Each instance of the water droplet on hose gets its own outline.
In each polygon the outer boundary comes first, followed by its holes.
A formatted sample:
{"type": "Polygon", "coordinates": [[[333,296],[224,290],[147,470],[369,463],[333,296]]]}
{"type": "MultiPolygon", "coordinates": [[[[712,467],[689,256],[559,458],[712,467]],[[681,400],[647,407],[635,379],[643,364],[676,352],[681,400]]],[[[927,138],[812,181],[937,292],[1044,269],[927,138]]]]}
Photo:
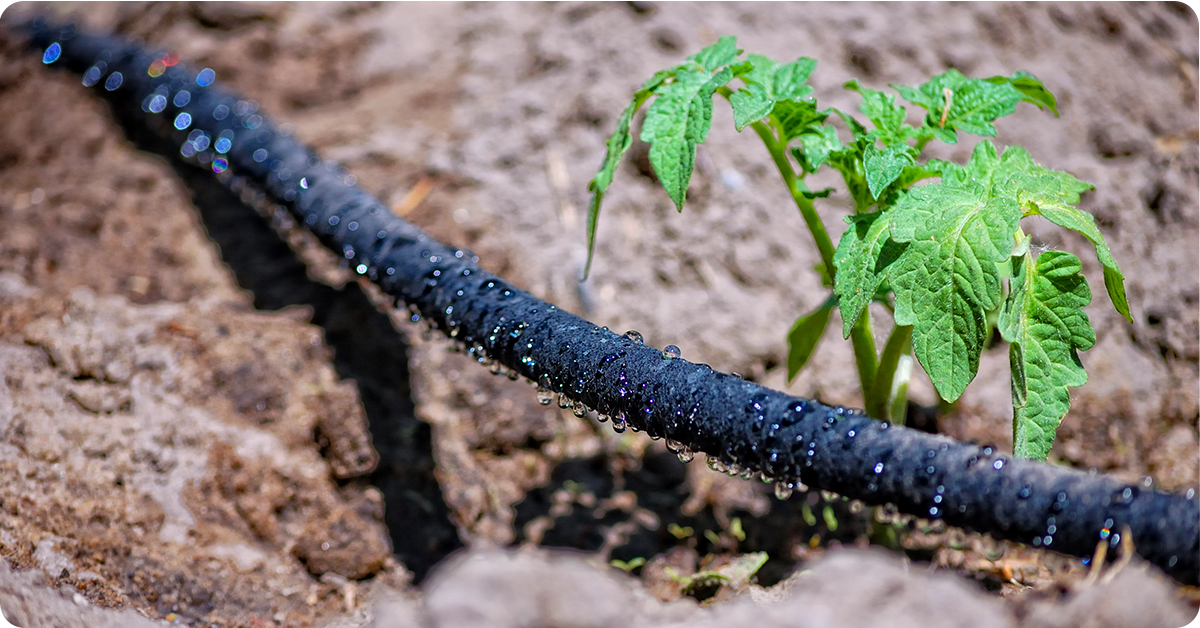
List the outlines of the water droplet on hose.
{"type": "Polygon", "coordinates": [[[678,346],[672,345],[668,345],[662,350],[662,355],[663,359],[677,359],[681,357],[681,351],[678,346]]]}
{"type": "Polygon", "coordinates": [[[643,344],[644,340],[642,334],[634,330],[629,330],[623,334],[624,337],[632,341],[637,344],[643,344]]]}
{"type": "Polygon", "coordinates": [[[617,433],[621,433],[625,432],[627,426],[625,417],[622,413],[618,413],[612,417],[612,429],[617,433]]]}
{"type": "Polygon", "coordinates": [[[794,488],[794,484],[790,482],[785,483],[781,482],[774,485],[774,491],[775,497],[779,500],[786,500],[793,494],[794,488]]]}
{"type": "Polygon", "coordinates": [[[43,56],[43,64],[49,64],[53,63],[59,59],[62,51],[61,46],[58,42],[53,42],[46,50],[43,56]]]}

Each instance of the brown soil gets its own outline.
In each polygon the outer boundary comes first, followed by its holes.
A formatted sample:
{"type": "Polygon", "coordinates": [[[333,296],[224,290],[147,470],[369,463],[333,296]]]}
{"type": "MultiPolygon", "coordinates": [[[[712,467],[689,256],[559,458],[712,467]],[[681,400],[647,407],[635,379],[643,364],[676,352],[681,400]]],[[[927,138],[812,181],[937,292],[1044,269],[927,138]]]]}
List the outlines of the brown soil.
{"type": "MultiPolygon", "coordinates": [[[[154,156],[154,142],[127,133],[100,101],[0,32],[0,397],[0,606],[22,626],[137,625],[146,617],[197,626],[328,625],[790,625],[801,615],[831,625],[964,625],[1182,625],[1200,597],[1134,565],[1092,583],[1077,561],[905,519],[890,558],[831,548],[886,540],[888,514],[813,492],[780,503],[760,486],[679,463],[662,445],[538,403],[528,385],[497,378],[406,321],[373,308],[373,291],[345,278],[330,257],[291,249],[250,210],[198,171],[154,156]],[[646,559],[639,581],[528,547],[572,547],[594,563],[646,559]],[[702,609],[685,596],[683,580],[706,569],[731,577],[702,609]],[[740,568],[752,551],[771,557],[757,576],[770,590],[751,585],[740,568]]],[[[190,65],[207,66],[328,158],[340,160],[372,191],[434,236],[475,250],[485,266],[544,298],[614,329],[638,328],[652,345],[677,344],[688,358],[791,392],[854,406],[859,402],[849,349],[831,338],[793,385],[786,384],[784,335],[794,319],[826,298],[812,269],[818,257],[754,138],[736,134],[727,110],[718,109],[681,217],[636,160],[620,169],[602,217],[592,280],[580,285],[588,182],[626,97],[644,78],[726,33],[751,52],[821,60],[812,82],[823,105],[857,106],[840,84],[854,76],[873,87],[918,83],[949,66],[981,77],[1029,69],[1059,95],[1060,119],[1026,106],[1000,124],[1000,142],[1025,145],[1039,162],[1097,184],[1086,199],[1126,275],[1134,324],[1118,317],[1099,288],[1088,311],[1099,340],[1083,357],[1091,382],[1076,390],[1051,461],[1137,478],[1149,475],[1168,491],[1195,486],[1200,472],[1200,322],[1196,15],[1183,5],[453,4],[170,4],[17,5],[4,12],[5,25],[40,10],[178,51],[190,65]]],[[[986,351],[978,378],[956,407],[928,413],[941,433],[1010,447],[1007,351],[1001,344],[986,351]]],[[[1029,223],[1039,242],[1079,254],[1094,287],[1101,272],[1085,242],[1045,224],[1029,223]]],[[[845,195],[833,195],[825,219],[832,228],[847,211],[845,195]]],[[[932,408],[933,390],[921,375],[912,395],[932,408]]],[[[970,142],[938,155],[963,159],[970,142]]]]}

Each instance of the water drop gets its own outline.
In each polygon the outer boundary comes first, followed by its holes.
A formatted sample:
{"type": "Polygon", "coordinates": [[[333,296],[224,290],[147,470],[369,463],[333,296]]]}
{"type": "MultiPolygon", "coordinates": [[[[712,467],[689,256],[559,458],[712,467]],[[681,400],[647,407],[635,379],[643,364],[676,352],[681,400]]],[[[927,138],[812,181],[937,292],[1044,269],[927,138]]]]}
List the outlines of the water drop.
{"type": "Polygon", "coordinates": [[[610,418],[607,414],[599,413],[597,417],[598,422],[602,423],[606,423],[610,418]]]}
{"type": "Polygon", "coordinates": [[[82,84],[86,87],[90,87],[96,84],[102,76],[104,72],[104,70],[97,66],[91,66],[85,73],[82,79],[82,84]]]}
{"type": "Polygon", "coordinates": [[[573,409],[573,413],[576,417],[580,418],[584,418],[586,416],[590,409],[587,405],[581,402],[577,402],[573,409]]]}
{"type": "Polygon", "coordinates": [[[992,463],[992,467],[996,470],[1001,470],[1004,465],[1004,459],[998,459],[992,463]]]}
{"type": "Polygon", "coordinates": [[[681,351],[677,346],[673,345],[667,345],[662,352],[662,358],[668,360],[673,359],[677,359],[681,357],[681,351]]]}
{"type": "Polygon", "coordinates": [[[545,406],[550,405],[553,401],[553,392],[547,387],[539,386],[537,393],[537,399],[539,404],[545,406]]]}
{"type": "Polygon", "coordinates": [[[780,482],[775,484],[774,489],[775,497],[779,500],[787,500],[792,494],[794,490],[794,484],[790,482],[780,482]]]}
{"type": "Polygon", "coordinates": [[[628,330],[623,336],[637,344],[643,344],[644,340],[642,334],[634,330],[628,330]]]}
{"type": "Polygon", "coordinates": [[[144,110],[153,113],[161,113],[166,108],[168,101],[166,97],[161,94],[152,94],[147,99],[143,106],[144,110]]]}
{"type": "Polygon", "coordinates": [[[43,56],[43,64],[49,64],[53,63],[59,59],[62,51],[61,46],[58,42],[53,42],[46,50],[43,56]]]}
{"type": "Polygon", "coordinates": [[[625,417],[621,412],[612,417],[612,429],[618,434],[626,431],[626,426],[627,426],[625,417]]]}

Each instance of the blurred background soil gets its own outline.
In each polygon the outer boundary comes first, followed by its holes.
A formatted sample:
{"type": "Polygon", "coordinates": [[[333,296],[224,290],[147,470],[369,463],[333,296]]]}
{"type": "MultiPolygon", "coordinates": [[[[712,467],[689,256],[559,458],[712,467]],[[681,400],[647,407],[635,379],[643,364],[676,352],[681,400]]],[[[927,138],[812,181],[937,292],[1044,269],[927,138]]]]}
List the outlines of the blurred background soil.
{"type": "MultiPolygon", "coordinates": [[[[135,625],[152,619],[196,626],[372,625],[790,625],[803,614],[815,625],[963,625],[1180,625],[1196,612],[1197,595],[1135,565],[1092,583],[1080,562],[877,511],[815,491],[778,502],[766,487],[681,463],[660,443],[538,404],[531,386],[493,375],[399,316],[376,310],[374,292],[349,278],[330,255],[292,246],[203,171],[162,158],[175,149],[128,128],[72,76],[49,70],[8,31],[0,31],[0,500],[0,608],[23,625],[135,625]],[[897,550],[885,557],[841,548],[872,540],[897,550]],[[754,586],[744,565],[758,551],[769,557],[757,576],[754,586]],[[637,578],[593,567],[616,559],[637,578]],[[535,547],[575,549],[575,558],[543,553],[535,547]]],[[[1088,311],[1098,343],[1082,356],[1091,381],[1076,390],[1051,461],[1183,489],[1197,485],[1199,362],[1197,15],[1182,4],[710,4],[637,2],[540,4],[17,4],[3,13],[4,26],[40,12],[179,52],[329,158],[340,161],[394,210],[445,242],[474,250],[484,266],[539,296],[615,330],[638,329],[652,346],[679,345],[685,357],[789,392],[847,405],[860,404],[849,346],[828,337],[794,385],[786,383],[786,331],[827,296],[812,268],[819,258],[756,138],[735,133],[728,110],[718,105],[681,217],[656,182],[638,142],[606,198],[591,280],[578,283],[585,258],[586,189],[619,113],[643,79],[728,33],[745,49],[785,60],[804,55],[820,60],[812,81],[821,106],[857,107],[842,83],[856,77],[870,88],[919,83],[951,66],[975,77],[1031,70],[1059,97],[1060,118],[1026,105],[999,123],[998,143],[1025,145],[1038,162],[1096,184],[1081,206],[1095,216],[1127,278],[1133,325],[1113,311],[1088,243],[1045,222],[1026,222],[1038,243],[1079,254],[1095,295],[1088,311]]],[[[998,342],[984,353],[979,375],[956,406],[939,409],[928,381],[918,374],[911,413],[922,429],[1011,448],[1007,347],[998,342]]],[[[840,191],[821,210],[832,231],[850,210],[840,191]]],[[[936,157],[965,159],[974,142],[933,150],[936,157]]]]}

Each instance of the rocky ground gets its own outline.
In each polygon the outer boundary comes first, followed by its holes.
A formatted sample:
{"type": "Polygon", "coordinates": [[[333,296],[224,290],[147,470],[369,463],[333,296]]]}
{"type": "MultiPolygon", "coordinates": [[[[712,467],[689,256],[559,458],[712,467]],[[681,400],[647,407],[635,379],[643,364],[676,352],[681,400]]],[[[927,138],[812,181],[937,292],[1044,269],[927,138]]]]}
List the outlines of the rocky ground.
{"type": "MultiPolygon", "coordinates": [[[[529,385],[497,377],[373,305],[371,291],[346,278],[327,257],[293,249],[201,171],[157,158],[72,77],[48,70],[11,35],[0,33],[0,464],[0,609],[20,626],[125,626],[167,621],[194,626],[730,625],[963,625],[1183,625],[1196,611],[1200,596],[1134,564],[1091,580],[1079,562],[869,510],[815,492],[778,502],[763,487],[680,463],[659,444],[539,404],[529,385]],[[845,548],[872,539],[900,548],[883,556],[845,548]],[[603,566],[612,558],[634,567],[632,577],[603,566]],[[769,557],[756,578],[748,573],[758,551],[769,557]]],[[[998,124],[1000,143],[1022,144],[1040,162],[1097,184],[1085,199],[1125,272],[1135,322],[1121,320],[1099,288],[1088,311],[1099,340],[1083,357],[1091,381],[1076,390],[1051,461],[1156,482],[1168,491],[1196,486],[1200,474],[1197,59],[1197,15],[1175,4],[326,4],[150,4],[15,5],[3,13],[3,26],[39,10],[180,52],[186,63],[206,67],[326,156],[341,161],[392,208],[445,242],[474,249],[485,266],[538,295],[612,329],[638,329],[652,345],[677,344],[685,357],[798,394],[849,405],[860,403],[849,349],[830,337],[795,384],[786,383],[784,336],[795,318],[827,297],[811,268],[819,259],[755,138],[735,133],[727,110],[718,109],[681,217],[637,158],[619,170],[601,222],[593,278],[581,285],[588,182],[626,99],[645,77],[728,33],[750,52],[820,60],[812,82],[821,103],[851,109],[856,103],[840,84],[855,76],[870,87],[918,83],[950,66],[977,77],[1031,70],[1059,96],[1060,118],[1027,106],[998,124]]],[[[1010,448],[1007,349],[1001,344],[985,353],[977,380],[955,407],[935,411],[932,388],[919,377],[913,392],[931,430],[1010,448]]],[[[1087,243],[1044,223],[1028,223],[1038,242],[1080,254],[1093,287],[1102,283],[1087,243]]],[[[845,194],[834,194],[824,211],[831,227],[847,212],[845,194]]],[[[970,143],[938,155],[965,158],[970,143]]]]}

